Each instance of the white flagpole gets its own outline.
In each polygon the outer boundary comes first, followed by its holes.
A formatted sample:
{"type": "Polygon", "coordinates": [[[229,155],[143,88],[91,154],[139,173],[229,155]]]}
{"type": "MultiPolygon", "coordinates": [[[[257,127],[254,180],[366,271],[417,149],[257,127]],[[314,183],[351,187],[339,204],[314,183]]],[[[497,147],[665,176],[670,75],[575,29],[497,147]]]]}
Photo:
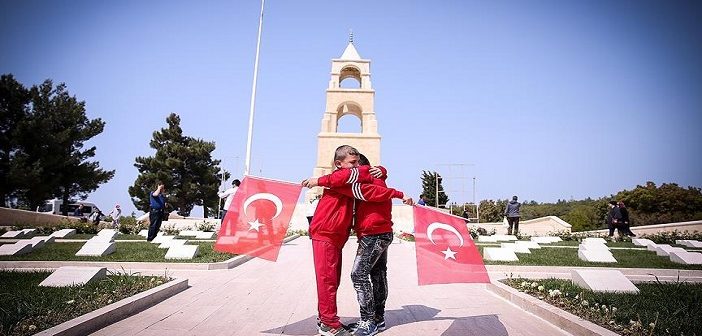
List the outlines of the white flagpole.
{"type": "Polygon", "coordinates": [[[244,175],[248,175],[250,168],[252,137],[255,107],[256,87],[258,71],[259,57],[261,38],[263,17],[264,7],[265,0],[261,0],[261,9],[259,21],[258,34],[253,80],[252,87],[252,91],[250,105],[250,114],[248,132],[247,146],[245,162],[245,168],[244,175]]]}

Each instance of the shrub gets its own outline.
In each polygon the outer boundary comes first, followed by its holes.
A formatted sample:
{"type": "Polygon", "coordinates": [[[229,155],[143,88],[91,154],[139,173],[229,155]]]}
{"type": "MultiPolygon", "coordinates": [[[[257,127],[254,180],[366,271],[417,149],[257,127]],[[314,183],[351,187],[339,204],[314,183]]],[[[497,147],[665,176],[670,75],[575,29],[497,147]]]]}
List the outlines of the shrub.
{"type": "Polygon", "coordinates": [[[697,231],[690,232],[686,230],[681,232],[682,231],[673,230],[675,231],[660,232],[652,234],[642,234],[638,237],[648,239],[652,241],[657,244],[675,244],[675,240],[702,240],[702,232],[697,231]]]}
{"type": "Polygon", "coordinates": [[[215,225],[211,223],[209,223],[203,220],[202,223],[197,224],[197,229],[200,231],[214,231],[215,225]]]}
{"type": "Polygon", "coordinates": [[[132,216],[125,216],[120,219],[119,231],[124,234],[138,234],[142,230],[147,228],[148,224],[141,222],[137,222],[136,218],[132,216]]]}
{"type": "Polygon", "coordinates": [[[288,237],[296,234],[302,236],[308,236],[309,234],[307,230],[299,229],[301,230],[290,230],[286,233],[286,237],[288,237]]]}
{"type": "Polygon", "coordinates": [[[175,224],[171,224],[163,226],[162,227],[160,231],[164,232],[164,235],[169,235],[176,236],[179,234],[180,230],[176,229],[175,224]]]}

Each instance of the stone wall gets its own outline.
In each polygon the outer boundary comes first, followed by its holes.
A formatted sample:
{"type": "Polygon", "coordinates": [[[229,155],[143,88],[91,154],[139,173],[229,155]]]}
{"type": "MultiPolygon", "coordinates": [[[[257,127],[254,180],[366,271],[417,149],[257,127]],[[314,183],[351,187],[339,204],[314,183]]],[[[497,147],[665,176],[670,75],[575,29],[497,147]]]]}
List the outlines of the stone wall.
{"type": "Polygon", "coordinates": [[[79,218],[30,211],[16,209],[4,208],[0,208],[0,226],[16,226],[20,225],[23,227],[34,227],[52,225],[58,224],[67,220],[71,221],[78,222],[79,218]]]}
{"type": "MultiPolygon", "coordinates": [[[[661,232],[681,231],[690,231],[688,232],[698,231],[702,232],[702,219],[697,221],[680,222],[674,223],[658,224],[642,226],[636,226],[631,228],[632,232],[636,234],[653,234],[661,232]]],[[[608,229],[602,229],[598,230],[586,231],[589,233],[608,234],[608,229]]]]}

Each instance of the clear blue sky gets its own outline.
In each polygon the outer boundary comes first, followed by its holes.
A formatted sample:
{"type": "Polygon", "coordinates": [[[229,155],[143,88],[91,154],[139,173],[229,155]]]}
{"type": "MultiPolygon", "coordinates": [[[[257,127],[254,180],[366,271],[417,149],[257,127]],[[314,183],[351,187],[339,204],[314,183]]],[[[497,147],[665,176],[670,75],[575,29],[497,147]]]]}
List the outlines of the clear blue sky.
{"type": "MultiPolygon", "coordinates": [[[[462,175],[477,178],[477,199],[512,197],[543,202],[574,198],[601,197],[651,181],[702,187],[702,3],[695,1],[322,1],[292,1],[270,0],[266,2],[254,135],[252,174],[296,182],[312,174],[332,57],[338,58],[346,46],[349,29],[354,29],[355,45],[361,56],[372,60],[372,80],[376,94],[375,109],[382,138],[382,162],[390,171],[389,184],[416,196],[420,193],[421,170],[437,170],[447,176],[436,164],[469,163],[462,175]]],[[[135,156],[154,155],[148,144],[153,131],[166,126],[165,117],[172,112],[180,114],[185,134],[217,143],[216,155],[228,170],[242,174],[260,1],[4,1],[0,2],[0,73],[12,73],[28,87],[49,78],[66,83],[70,92],[86,102],[88,116],[106,121],[105,131],[88,143],[98,147],[97,158],[105,169],[116,169],[116,177],[88,197],[106,210],[118,202],[129,212],[134,209],[126,189],[136,180],[135,156]]],[[[471,180],[465,182],[465,193],[448,193],[452,201],[472,200],[471,180]]],[[[359,121],[341,119],[341,129],[359,130],[359,121]]],[[[461,189],[460,183],[446,181],[447,189],[461,189]]]]}

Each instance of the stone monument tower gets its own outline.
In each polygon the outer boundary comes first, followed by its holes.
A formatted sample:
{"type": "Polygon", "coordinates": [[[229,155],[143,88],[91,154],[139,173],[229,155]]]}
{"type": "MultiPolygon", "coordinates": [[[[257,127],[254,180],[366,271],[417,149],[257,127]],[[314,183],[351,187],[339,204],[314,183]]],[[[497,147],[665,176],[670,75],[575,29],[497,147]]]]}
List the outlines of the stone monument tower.
{"type": "MultiPolygon", "coordinates": [[[[319,176],[330,173],[332,169],[334,151],[338,146],[347,144],[355,147],[368,158],[372,165],[377,165],[381,164],[380,153],[380,145],[381,137],[378,133],[376,116],[374,109],[374,96],[375,92],[372,87],[370,77],[370,60],[361,58],[353,44],[353,35],[351,34],[346,48],[340,58],[332,59],[331,78],[326,93],[326,110],[322,118],[321,127],[318,139],[317,162],[313,172],[313,176],[319,176]],[[349,115],[359,118],[361,123],[361,133],[338,133],[338,122],[340,118],[349,115]],[[342,88],[340,85],[342,81],[349,78],[354,78],[360,85],[356,88],[342,88]]],[[[309,194],[316,194],[321,190],[311,190],[309,194]]]]}

